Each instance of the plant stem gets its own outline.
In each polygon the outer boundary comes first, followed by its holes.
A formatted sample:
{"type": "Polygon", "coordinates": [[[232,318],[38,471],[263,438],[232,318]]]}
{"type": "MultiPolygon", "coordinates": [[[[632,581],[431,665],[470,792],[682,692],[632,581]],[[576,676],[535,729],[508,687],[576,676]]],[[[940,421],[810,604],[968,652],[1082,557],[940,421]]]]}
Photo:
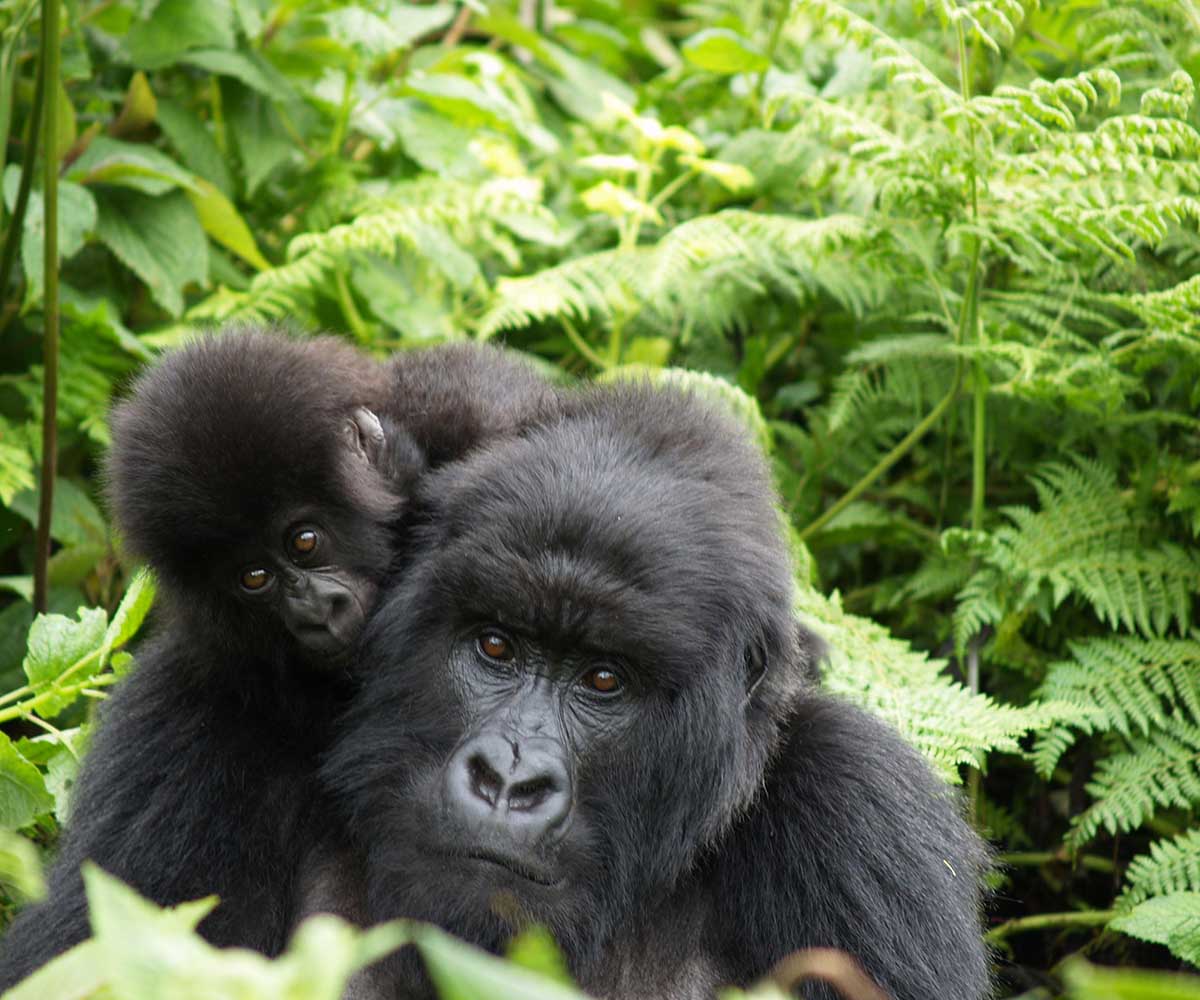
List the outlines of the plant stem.
{"type": "Polygon", "coordinates": [[[1059,928],[1100,926],[1106,924],[1118,913],[1114,909],[1101,911],[1094,910],[1039,914],[1009,920],[988,931],[984,937],[991,944],[1016,934],[1031,931],[1059,928]]]}
{"type": "MultiPolygon", "coordinates": [[[[20,181],[11,219],[7,230],[0,263],[0,296],[6,296],[12,270],[23,231],[26,212],[34,174],[45,98],[45,67],[43,59],[39,59],[36,72],[34,94],[26,134],[20,181]]],[[[5,301],[4,316],[16,312],[16,304],[5,301]]]]}
{"type": "Polygon", "coordinates": [[[1081,855],[1073,857],[1064,850],[1040,852],[1015,852],[998,855],[997,861],[1002,865],[1017,867],[1030,867],[1053,863],[1072,865],[1099,872],[1110,873],[1115,872],[1117,867],[1111,859],[1090,855],[1081,855]]]}
{"type": "Polygon", "coordinates": [[[611,365],[594,350],[574,327],[570,321],[563,317],[562,322],[563,328],[575,349],[587,360],[602,370],[608,369],[611,365]]]}
{"type": "Polygon", "coordinates": [[[774,22],[765,55],[768,65],[759,74],[755,84],[754,95],[754,102],[758,106],[765,127],[769,127],[770,123],[762,105],[765,88],[765,82],[775,56],[782,33],[792,10],[792,3],[788,0],[781,0],[778,12],[774,22]]]}
{"type": "Polygon", "coordinates": [[[58,177],[57,82],[59,78],[60,34],[60,0],[43,0],[42,9],[44,88],[53,92],[52,96],[43,100],[44,123],[43,127],[44,287],[42,469],[34,559],[34,578],[33,605],[36,613],[46,613],[48,594],[48,566],[51,542],[50,531],[57,457],[57,404],[59,347],[57,185],[58,177]]]}
{"type": "Polygon", "coordinates": [[[798,535],[803,542],[822,529],[839,513],[859,496],[906,454],[935,425],[949,407],[956,401],[960,387],[960,379],[957,375],[950,390],[928,415],[917,425],[862,478],[820,516],[804,528],[798,535]]]}

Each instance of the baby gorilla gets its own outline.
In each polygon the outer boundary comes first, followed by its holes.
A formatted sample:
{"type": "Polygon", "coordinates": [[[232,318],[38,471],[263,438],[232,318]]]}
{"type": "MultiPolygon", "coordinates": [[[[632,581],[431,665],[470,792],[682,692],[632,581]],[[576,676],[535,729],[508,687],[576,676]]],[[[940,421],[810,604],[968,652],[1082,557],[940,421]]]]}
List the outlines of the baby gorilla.
{"type": "Polygon", "coordinates": [[[200,927],[209,940],[276,953],[293,923],[309,845],[326,834],[328,809],[316,782],[316,760],[329,742],[333,719],[355,685],[350,654],[402,541],[401,518],[432,446],[440,458],[462,455],[494,433],[506,433],[548,401],[549,389],[527,366],[493,349],[464,345],[402,356],[385,368],[333,337],[304,340],[266,331],[247,331],[201,341],[169,355],[140,379],[112,416],[114,443],[108,472],[112,506],[130,553],[145,559],[158,575],[160,590],[156,636],[138,650],[138,667],[107,702],[78,784],[68,831],[51,875],[48,900],[19,916],[5,942],[0,984],[8,985],[88,935],[87,915],[79,865],[89,858],[163,905],[217,893],[222,902],[200,927]],[[407,429],[409,414],[425,444],[407,429]]]}
{"type": "MultiPolygon", "coordinates": [[[[605,997],[709,998],[719,983],[749,984],[791,950],[818,944],[851,952],[898,1000],[979,1000],[987,991],[986,959],[979,928],[980,845],[923,761],[881,723],[812,689],[809,680],[820,643],[794,622],[792,576],[766,467],[741,430],[689,395],[627,386],[589,391],[566,403],[561,416],[433,475],[421,486],[432,515],[419,532],[414,559],[367,629],[364,660],[369,673],[322,774],[346,805],[350,827],[360,836],[367,920],[410,917],[433,922],[495,952],[531,922],[550,928],[584,990],[605,997]]],[[[354,995],[421,996],[431,991],[411,953],[379,966],[354,995]]]]}

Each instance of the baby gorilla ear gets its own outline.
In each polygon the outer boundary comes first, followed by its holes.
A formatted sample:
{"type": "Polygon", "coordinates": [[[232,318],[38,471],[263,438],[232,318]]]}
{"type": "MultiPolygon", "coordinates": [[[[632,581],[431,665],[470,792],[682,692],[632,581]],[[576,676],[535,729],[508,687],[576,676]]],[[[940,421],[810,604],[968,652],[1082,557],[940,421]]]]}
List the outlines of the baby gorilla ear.
{"type": "Polygon", "coordinates": [[[356,454],[366,462],[375,467],[379,467],[382,461],[386,442],[384,430],[378,416],[366,407],[357,407],[347,419],[343,429],[348,442],[356,454]]]}

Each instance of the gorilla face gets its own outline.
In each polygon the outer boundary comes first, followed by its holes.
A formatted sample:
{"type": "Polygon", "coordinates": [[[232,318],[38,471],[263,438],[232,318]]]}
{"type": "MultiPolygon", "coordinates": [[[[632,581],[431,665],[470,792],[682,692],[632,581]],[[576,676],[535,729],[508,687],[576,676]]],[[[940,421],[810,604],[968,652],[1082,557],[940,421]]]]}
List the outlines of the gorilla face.
{"type": "Polygon", "coordinates": [[[369,680],[325,773],[347,798],[368,849],[368,896],[372,919],[405,916],[428,920],[493,949],[531,920],[550,927],[579,974],[617,927],[674,885],[755,793],[777,739],[778,721],[800,677],[790,605],[790,574],[765,474],[741,436],[687,397],[623,389],[598,393],[562,422],[506,443],[432,477],[427,490],[435,513],[403,578],[368,632],[365,656],[369,680]]]}

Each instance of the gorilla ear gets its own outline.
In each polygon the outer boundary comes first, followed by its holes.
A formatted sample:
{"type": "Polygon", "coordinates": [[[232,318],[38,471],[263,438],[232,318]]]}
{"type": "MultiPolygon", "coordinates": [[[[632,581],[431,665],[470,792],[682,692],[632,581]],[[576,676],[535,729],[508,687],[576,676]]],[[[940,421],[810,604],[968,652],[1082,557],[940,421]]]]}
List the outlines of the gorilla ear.
{"type": "Polygon", "coordinates": [[[371,411],[364,407],[358,407],[351,413],[344,426],[344,432],[348,443],[356,455],[372,466],[378,467],[382,461],[385,444],[385,434],[379,418],[371,411]]]}

